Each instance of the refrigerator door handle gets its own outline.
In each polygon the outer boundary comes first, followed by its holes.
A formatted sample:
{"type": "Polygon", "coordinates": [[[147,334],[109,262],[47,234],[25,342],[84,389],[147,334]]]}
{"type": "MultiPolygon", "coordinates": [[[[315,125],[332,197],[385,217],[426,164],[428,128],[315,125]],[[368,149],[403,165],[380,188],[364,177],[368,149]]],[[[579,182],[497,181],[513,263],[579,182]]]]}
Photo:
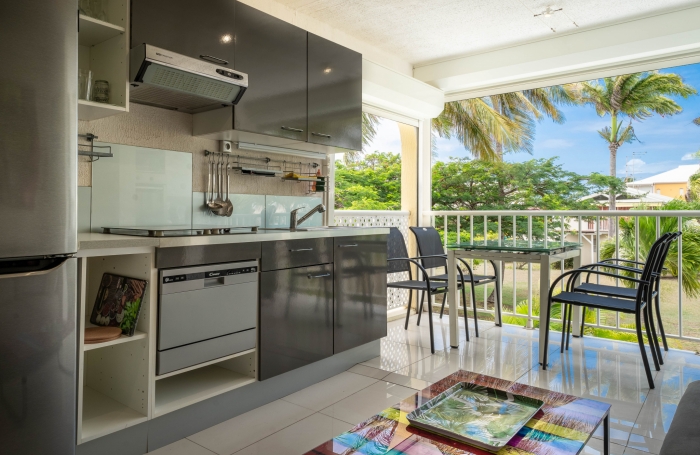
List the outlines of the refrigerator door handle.
{"type": "Polygon", "coordinates": [[[45,275],[48,274],[61,267],[71,257],[62,257],[60,258],[56,258],[58,261],[56,265],[47,269],[41,269],[43,270],[24,272],[3,274],[0,270],[0,279],[18,278],[25,277],[45,275]]]}

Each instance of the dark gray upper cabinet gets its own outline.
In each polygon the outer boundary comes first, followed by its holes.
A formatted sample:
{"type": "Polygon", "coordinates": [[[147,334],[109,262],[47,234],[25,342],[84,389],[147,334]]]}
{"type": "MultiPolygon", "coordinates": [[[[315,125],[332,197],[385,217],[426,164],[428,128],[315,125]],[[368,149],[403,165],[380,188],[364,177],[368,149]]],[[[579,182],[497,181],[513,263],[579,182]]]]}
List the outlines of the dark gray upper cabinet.
{"type": "Polygon", "coordinates": [[[167,50],[229,67],[234,66],[234,27],[236,2],[232,0],[131,0],[131,47],[145,43],[167,50]]]}
{"type": "Polygon", "coordinates": [[[313,34],[308,33],[308,142],[339,147],[354,150],[361,150],[362,81],[362,55],[356,52],[313,34]]]}
{"type": "Polygon", "coordinates": [[[250,83],[245,95],[234,109],[234,129],[305,141],[307,134],[307,32],[295,26],[239,2],[236,6],[235,32],[236,36],[235,44],[236,60],[234,69],[248,74],[250,83]]]}
{"type": "Polygon", "coordinates": [[[387,336],[387,234],[367,236],[335,237],[334,243],[334,353],[338,353],[387,336]]]}

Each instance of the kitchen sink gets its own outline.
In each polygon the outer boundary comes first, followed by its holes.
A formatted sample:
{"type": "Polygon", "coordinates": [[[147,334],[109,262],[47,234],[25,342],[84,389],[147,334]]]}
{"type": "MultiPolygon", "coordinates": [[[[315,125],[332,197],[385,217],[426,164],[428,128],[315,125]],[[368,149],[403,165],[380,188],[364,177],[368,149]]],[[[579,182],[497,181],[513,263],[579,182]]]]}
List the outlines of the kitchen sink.
{"type": "Polygon", "coordinates": [[[362,227],[346,226],[316,226],[312,227],[298,228],[293,231],[289,228],[261,228],[260,231],[279,231],[296,232],[317,231],[321,231],[339,229],[362,229],[362,227]]]}

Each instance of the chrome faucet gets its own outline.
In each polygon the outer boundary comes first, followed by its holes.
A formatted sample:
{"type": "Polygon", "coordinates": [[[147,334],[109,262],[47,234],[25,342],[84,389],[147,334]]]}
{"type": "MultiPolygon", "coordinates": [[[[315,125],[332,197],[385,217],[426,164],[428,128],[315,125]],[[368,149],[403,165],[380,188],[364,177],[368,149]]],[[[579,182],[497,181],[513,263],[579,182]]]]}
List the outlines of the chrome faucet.
{"type": "Polygon", "coordinates": [[[304,222],[316,213],[322,213],[326,211],[324,204],[319,204],[307,212],[307,213],[297,220],[297,212],[302,209],[306,208],[305,206],[295,209],[290,212],[290,230],[296,230],[298,226],[304,222]]]}

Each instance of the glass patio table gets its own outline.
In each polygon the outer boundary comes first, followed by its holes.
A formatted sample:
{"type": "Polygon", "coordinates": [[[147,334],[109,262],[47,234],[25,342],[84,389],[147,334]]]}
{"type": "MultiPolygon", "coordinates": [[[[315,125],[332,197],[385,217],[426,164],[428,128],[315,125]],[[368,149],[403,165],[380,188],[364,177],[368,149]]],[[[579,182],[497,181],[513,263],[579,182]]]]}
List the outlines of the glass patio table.
{"type": "MultiPolygon", "coordinates": [[[[572,242],[537,241],[505,240],[493,240],[448,244],[448,288],[450,343],[451,347],[458,347],[459,343],[458,330],[458,308],[457,275],[456,265],[459,259],[477,259],[494,261],[500,293],[502,291],[501,262],[535,263],[540,264],[540,314],[545,314],[549,304],[547,297],[550,285],[550,263],[573,258],[574,268],[580,267],[581,244],[572,242]]],[[[574,311],[573,335],[578,337],[580,330],[580,311],[574,311]]],[[[544,356],[544,344],[545,331],[540,329],[539,338],[539,358],[541,363],[544,356]]],[[[501,308],[498,304],[495,310],[495,322],[497,326],[501,326],[501,308]]],[[[502,303],[502,297],[497,300],[502,303]]]]}
{"type": "Polygon", "coordinates": [[[322,444],[305,455],[420,455],[430,454],[442,455],[487,455],[491,452],[408,425],[407,415],[431,399],[459,382],[467,382],[545,401],[543,406],[498,453],[502,455],[574,455],[580,453],[602,423],[604,454],[610,455],[610,413],[611,405],[600,402],[471,372],[460,370],[357,425],[350,430],[322,444]]]}

